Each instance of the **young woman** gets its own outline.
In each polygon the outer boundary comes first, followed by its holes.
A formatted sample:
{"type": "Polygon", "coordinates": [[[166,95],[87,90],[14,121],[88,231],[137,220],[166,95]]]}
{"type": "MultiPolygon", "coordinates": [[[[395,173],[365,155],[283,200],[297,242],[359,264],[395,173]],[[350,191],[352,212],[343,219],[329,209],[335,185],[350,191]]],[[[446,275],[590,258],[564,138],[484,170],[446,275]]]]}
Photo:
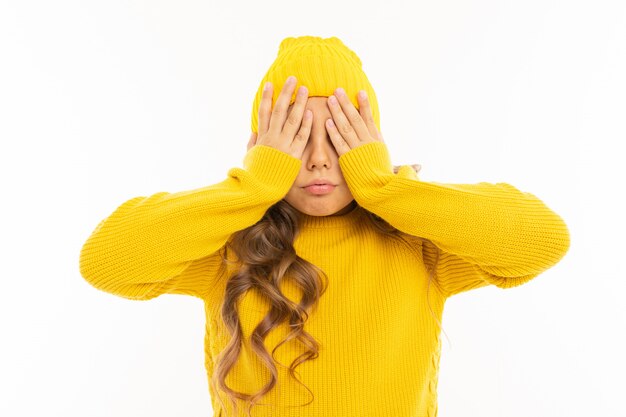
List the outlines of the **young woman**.
{"type": "Polygon", "coordinates": [[[206,307],[206,368],[215,416],[395,416],[436,416],[441,320],[445,300],[457,293],[489,285],[507,289],[523,284],[559,262],[570,246],[568,229],[562,218],[531,193],[523,192],[506,183],[449,184],[420,181],[413,166],[393,166],[381,133],[376,97],[355,53],[336,38],[303,37],[283,39],[276,59],[262,81],[253,104],[252,131],[242,168],[230,168],[224,181],[198,189],[136,197],[125,202],[97,225],[80,252],[80,273],[93,286],[108,293],[135,300],[148,300],[164,294],[184,294],[202,298],[206,307]]]}

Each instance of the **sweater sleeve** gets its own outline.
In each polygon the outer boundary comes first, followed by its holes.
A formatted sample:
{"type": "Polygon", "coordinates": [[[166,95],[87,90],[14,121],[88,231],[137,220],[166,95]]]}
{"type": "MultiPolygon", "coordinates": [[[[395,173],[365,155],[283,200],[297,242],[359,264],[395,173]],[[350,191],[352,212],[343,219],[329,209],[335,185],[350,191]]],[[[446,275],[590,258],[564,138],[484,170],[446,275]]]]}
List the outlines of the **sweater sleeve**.
{"type": "Polygon", "coordinates": [[[129,299],[147,300],[165,293],[190,295],[203,298],[211,288],[221,258],[215,255],[233,233],[253,225],[261,219],[267,210],[285,196],[295,181],[301,165],[301,160],[275,148],[256,144],[247,152],[243,161],[244,168],[231,168],[222,182],[201,188],[173,193],[165,192],[129,199],[116,208],[107,218],[101,220],[83,245],[79,257],[79,272],[88,283],[100,290],[129,299]]]}
{"type": "Polygon", "coordinates": [[[474,288],[492,284],[501,288],[511,288],[527,282],[560,261],[569,249],[570,237],[568,229],[562,218],[531,193],[521,191],[507,183],[450,184],[421,181],[409,165],[402,166],[394,175],[386,144],[382,142],[371,142],[352,149],[341,156],[339,162],[345,179],[354,197],[361,206],[377,215],[404,233],[426,239],[433,243],[422,245],[422,257],[425,264],[434,268],[437,286],[446,297],[474,288]]]}

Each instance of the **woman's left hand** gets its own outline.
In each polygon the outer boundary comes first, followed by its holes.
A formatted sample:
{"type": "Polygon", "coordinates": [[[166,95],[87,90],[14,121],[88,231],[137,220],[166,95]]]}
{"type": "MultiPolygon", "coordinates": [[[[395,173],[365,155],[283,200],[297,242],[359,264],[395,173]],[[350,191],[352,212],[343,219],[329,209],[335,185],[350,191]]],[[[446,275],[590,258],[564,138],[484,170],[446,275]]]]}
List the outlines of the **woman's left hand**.
{"type": "Polygon", "coordinates": [[[357,94],[357,100],[359,104],[359,110],[356,109],[342,88],[337,88],[334,95],[329,96],[327,103],[332,115],[332,119],[328,119],[325,124],[327,130],[339,157],[350,150],[367,143],[374,142],[384,142],[382,134],[378,130],[372,115],[368,99],[361,96],[361,93],[357,94]]]}

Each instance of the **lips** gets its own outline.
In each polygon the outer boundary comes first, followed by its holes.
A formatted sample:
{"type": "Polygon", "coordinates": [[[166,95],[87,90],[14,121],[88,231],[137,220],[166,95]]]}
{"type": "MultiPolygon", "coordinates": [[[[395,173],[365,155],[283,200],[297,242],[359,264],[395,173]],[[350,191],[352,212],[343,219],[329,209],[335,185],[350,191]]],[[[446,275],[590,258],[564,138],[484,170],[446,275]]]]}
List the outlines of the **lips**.
{"type": "Polygon", "coordinates": [[[324,179],[318,179],[310,182],[303,187],[304,188],[315,185],[329,185],[333,186],[336,185],[331,182],[331,181],[324,179]]]}
{"type": "Polygon", "coordinates": [[[335,186],[327,183],[328,184],[320,185],[315,185],[315,184],[304,187],[304,190],[309,193],[315,195],[322,195],[331,193],[334,190],[335,186]]]}

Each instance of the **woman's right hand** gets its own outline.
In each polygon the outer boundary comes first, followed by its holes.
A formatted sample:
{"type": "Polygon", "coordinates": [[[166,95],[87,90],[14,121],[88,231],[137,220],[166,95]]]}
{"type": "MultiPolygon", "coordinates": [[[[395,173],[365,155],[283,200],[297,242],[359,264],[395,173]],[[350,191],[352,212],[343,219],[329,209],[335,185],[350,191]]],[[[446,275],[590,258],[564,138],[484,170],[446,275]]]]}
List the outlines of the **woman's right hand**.
{"type": "Polygon", "coordinates": [[[272,110],[273,84],[263,91],[259,109],[259,115],[258,132],[253,132],[248,143],[247,150],[256,145],[266,145],[282,151],[300,159],[308,141],[312,124],[312,110],[305,110],[305,106],[308,99],[308,91],[305,86],[300,86],[295,102],[290,112],[288,112],[290,103],[297,81],[294,76],[289,76],[285,83],[273,109],[272,110]]]}

